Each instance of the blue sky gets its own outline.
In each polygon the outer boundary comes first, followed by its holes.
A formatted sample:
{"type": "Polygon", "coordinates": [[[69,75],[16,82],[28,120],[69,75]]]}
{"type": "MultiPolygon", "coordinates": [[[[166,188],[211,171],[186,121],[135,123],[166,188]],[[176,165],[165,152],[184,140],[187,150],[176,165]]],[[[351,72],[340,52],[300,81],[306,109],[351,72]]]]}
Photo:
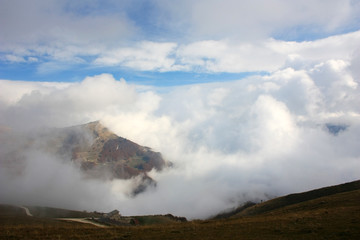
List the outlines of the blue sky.
{"type": "Polygon", "coordinates": [[[47,1],[33,0],[29,1],[21,0],[10,1],[0,0],[0,79],[32,81],[70,82],[80,81],[86,77],[104,73],[109,73],[126,81],[148,85],[169,86],[218,81],[236,80],[245,76],[276,71],[283,68],[290,54],[301,54],[295,48],[279,54],[279,48],[288,42],[315,41],[324,38],[359,31],[360,7],[359,1],[348,0],[312,1],[257,0],[253,2],[229,0],[224,1],[210,0],[188,1],[143,0],[135,1],[79,1],[53,0],[47,1]],[[276,42],[278,46],[268,46],[276,42]]]}

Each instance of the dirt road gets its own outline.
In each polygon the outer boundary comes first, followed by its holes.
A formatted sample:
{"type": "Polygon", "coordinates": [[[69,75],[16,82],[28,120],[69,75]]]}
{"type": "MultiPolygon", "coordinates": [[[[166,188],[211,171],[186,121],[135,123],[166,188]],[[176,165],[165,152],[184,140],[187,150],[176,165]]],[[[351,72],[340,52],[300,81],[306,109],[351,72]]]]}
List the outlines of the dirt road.
{"type": "MultiPolygon", "coordinates": [[[[78,222],[82,223],[95,225],[95,226],[104,228],[109,226],[98,223],[91,221],[85,218],[55,218],[58,220],[67,221],[78,222]]],[[[28,208],[23,206],[20,206],[20,208],[24,209],[25,212],[27,216],[33,216],[28,208]]]]}
{"type": "Polygon", "coordinates": [[[27,216],[33,216],[30,212],[28,208],[23,206],[20,206],[20,208],[24,209],[27,216]]]}

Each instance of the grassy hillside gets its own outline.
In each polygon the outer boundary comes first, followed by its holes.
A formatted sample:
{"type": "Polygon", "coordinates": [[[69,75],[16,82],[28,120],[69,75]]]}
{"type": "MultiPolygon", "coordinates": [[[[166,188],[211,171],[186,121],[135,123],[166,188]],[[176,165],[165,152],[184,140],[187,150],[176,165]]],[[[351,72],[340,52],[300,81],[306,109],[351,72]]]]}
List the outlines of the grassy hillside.
{"type": "Polygon", "coordinates": [[[294,204],[316,199],[321,197],[333,195],[339,193],[351,191],[360,189],[360,181],[354,181],[347,183],[318,189],[302,193],[291,194],[286,196],[277,198],[267,201],[263,203],[257,204],[244,209],[238,212],[234,215],[235,217],[244,216],[248,216],[255,215],[268,212],[272,210],[285,207],[294,204]]]}
{"type": "Polygon", "coordinates": [[[0,239],[130,239],[271,239],[360,239],[360,189],[353,189],[356,183],[322,189],[318,192],[311,191],[306,193],[287,196],[263,203],[266,208],[259,205],[262,210],[251,214],[216,220],[197,221],[170,223],[166,223],[152,219],[153,225],[141,226],[125,226],[102,228],[86,224],[77,223],[61,222],[51,219],[47,219],[22,215],[17,211],[12,215],[0,208],[0,239]],[[298,196],[297,201],[293,200],[294,196],[298,196]]]}

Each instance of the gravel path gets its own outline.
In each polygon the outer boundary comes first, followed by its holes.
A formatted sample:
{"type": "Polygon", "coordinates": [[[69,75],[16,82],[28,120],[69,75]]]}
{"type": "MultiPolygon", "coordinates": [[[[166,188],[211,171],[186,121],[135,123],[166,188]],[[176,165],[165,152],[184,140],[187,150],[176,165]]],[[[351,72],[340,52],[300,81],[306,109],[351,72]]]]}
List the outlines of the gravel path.
{"type": "Polygon", "coordinates": [[[24,209],[27,216],[33,216],[30,212],[28,208],[23,206],[20,206],[20,208],[24,209]]]}

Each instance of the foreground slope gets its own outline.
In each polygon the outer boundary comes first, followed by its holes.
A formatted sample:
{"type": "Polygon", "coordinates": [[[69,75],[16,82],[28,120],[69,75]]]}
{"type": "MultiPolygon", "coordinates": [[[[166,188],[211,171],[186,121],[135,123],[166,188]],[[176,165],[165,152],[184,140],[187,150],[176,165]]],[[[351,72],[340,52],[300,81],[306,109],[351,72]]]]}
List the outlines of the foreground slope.
{"type": "MultiPolygon", "coordinates": [[[[355,182],[349,185],[341,185],[325,189],[326,194],[305,200],[301,194],[297,195],[301,201],[281,206],[268,211],[245,216],[239,216],[216,220],[196,221],[181,223],[164,223],[147,226],[117,227],[104,228],[78,223],[59,222],[54,220],[27,216],[19,210],[18,214],[10,214],[0,208],[0,239],[360,239],[360,190],[355,182]],[[339,191],[330,192],[337,188],[339,191]]],[[[310,193],[304,193],[305,197],[310,193]]]]}
{"type": "Polygon", "coordinates": [[[257,204],[249,202],[231,211],[220,214],[214,218],[238,217],[247,216],[252,216],[270,212],[274,210],[284,208],[296,204],[336,194],[340,193],[353,191],[356,190],[360,190],[360,180],[355,181],[342,184],[313,190],[301,193],[297,193],[288,195],[281,197],[276,198],[262,203],[257,204]]]}

